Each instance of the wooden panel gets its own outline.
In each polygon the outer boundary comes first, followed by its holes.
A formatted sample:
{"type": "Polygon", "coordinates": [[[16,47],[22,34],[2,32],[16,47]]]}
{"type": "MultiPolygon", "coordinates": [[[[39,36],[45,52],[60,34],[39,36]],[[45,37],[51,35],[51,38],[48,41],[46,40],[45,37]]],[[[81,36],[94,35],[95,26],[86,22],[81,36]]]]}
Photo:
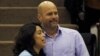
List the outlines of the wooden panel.
{"type": "MultiPolygon", "coordinates": [[[[9,8],[0,9],[0,24],[21,24],[30,22],[35,21],[35,22],[39,22],[37,18],[37,9],[33,7],[34,8],[28,7],[30,8],[23,7],[25,8],[16,8],[16,7],[11,9],[9,8]]],[[[63,7],[59,7],[58,9],[60,18],[60,23],[70,23],[70,19],[68,11],[63,7]]]]}
{"type": "MultiPolygon", "coordinates": [[[[36,6],[37,7],[40,2],[45,1],[43,0],[0,0],[0,7],[32,7],[36,6]]],[[[64,0],[48,0],[53,2],[58,6],[63,6],[64,0]]]]}

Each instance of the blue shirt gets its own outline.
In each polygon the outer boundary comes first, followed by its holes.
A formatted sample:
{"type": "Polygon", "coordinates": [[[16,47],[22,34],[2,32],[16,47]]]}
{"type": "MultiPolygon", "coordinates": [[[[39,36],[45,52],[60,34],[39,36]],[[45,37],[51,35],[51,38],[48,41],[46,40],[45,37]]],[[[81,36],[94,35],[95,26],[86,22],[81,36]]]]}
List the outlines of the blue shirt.
{"type": "Polygon", "coordinates": [[[46,56],[89,56],[89,54],[85,44],[82,37],[79,33],[78,31],[71,29],[65,28],[58,26],[58,30],[57,34],[53,37],[50,36],[46,34],[46,45],[44,49],[44,50],[46,54],[46,56]]]}
{"type": "Polygon", "coordinates": [[[32,56],[27,50],[25,50],[23,51],[18,55],[21,56],[32,56]]]}

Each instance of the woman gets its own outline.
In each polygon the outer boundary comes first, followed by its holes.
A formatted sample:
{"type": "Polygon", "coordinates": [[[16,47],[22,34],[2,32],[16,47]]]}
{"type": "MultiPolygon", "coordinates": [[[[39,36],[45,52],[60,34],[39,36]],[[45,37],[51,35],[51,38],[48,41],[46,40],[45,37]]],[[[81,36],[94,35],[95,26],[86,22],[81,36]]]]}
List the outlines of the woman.
{"type": "Polygon", "coordinates": [[[44,36],[45,36],[42,29],[41,28],[40,24],[34,23],[29,23],[31,24],[27,24],[25,25],[21,28],[16,40],[15,45],[13,52],[14,52],[14,56],[45,56],[45,55],[42,49],[44,47],[45,43],[45,41],[44,36]]]}

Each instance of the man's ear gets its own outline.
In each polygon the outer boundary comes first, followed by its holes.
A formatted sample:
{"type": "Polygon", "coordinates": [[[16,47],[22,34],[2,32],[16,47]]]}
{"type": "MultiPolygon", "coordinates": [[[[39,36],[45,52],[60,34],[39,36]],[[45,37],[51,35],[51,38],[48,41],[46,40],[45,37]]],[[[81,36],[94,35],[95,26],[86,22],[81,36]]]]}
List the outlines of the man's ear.
{"type": "Polygon", "coordinates": [[[38,19],[41,23],[42,18],[40,14],[38,14],[38,19]]]}

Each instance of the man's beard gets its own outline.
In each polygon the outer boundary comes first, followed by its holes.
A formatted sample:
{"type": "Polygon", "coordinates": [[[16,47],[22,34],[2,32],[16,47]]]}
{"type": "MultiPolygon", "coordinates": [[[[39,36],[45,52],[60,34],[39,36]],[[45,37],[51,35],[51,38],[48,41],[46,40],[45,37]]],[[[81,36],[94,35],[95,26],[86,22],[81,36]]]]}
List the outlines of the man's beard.
{"type": "Polygon", "coordinates": [[[56,28],[58,26],[58,22],[51,22],[47,23],[43,23],[43,27],[48,28],[52,29],[50,28],[56,28]]]}
{"type": "Polygon", "coordinates": [[[54,28],[55,27],[57,27],[58,23],[59,22],[54,22],[50,23],[52,25],[50,26],[54,28]]]}

